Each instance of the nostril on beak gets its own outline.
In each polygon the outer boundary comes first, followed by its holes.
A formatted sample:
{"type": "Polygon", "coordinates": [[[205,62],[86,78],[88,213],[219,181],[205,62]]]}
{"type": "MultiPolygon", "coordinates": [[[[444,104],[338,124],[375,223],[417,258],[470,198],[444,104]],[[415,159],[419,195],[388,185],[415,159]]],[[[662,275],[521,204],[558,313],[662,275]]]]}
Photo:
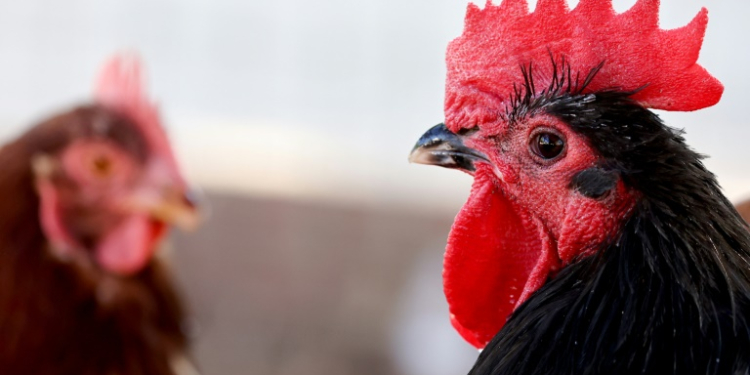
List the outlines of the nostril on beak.
{"type": "Polygon", "coordinates": [[[465,134],[457,134],[449,130],[445,125],[441,123],[429,129],[426,133],[422,135],[412,150],[409,157],[410,162],[415,163],[440,166],[447,168],[459,169],[471,173],[475,170],[474,162],[479,161],[489,162],[487,156],[475,149],[468,147],[464,144],[465,134]]]}

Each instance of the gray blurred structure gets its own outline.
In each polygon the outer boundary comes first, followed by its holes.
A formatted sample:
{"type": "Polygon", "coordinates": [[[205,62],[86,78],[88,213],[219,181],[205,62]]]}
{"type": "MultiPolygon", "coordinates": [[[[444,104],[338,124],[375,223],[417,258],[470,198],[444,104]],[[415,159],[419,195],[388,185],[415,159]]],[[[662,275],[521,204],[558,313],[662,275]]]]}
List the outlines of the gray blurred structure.
{"type": "MultiPolygon", "coordinates": [[[[414,366],[404,366],[399,354],[409,355],[409,348],[401,348],[405,353],[395,353],[391,346],[394,341],[425,342],[414,349],[417,361],[451,363],[464,371],[469,369],[476,351],[462,341],[449,325],[447,307],[441,305],[443,299],[440,278],[442,249],[451,221],[450,217],[413,212],[369,210],[276,200],[262,200],[237,196],[208,194],[212,218],[198,233],[174,235],[174,265],[193,310],[196,357],[206,374],[245,375],[249,374],[280,375],[384,375],[388,374],[427,375],[408,371],[414,366]],[[422,353],[434,345],[434,336],[418,330],[400,333],[394,329],[408,330],[402,323],[404,298],[412,298],[427,310],[423,327],[448,334],[441,346],[454,345],[456,353],[422,353]],[[415,269],[426,266],[431,275],[429,284],[419,283],[404,295],[404,285],[409,284],[415,269]]],[[[412,313],[407,318],[412,320],[421,316],[412,313]]]]}

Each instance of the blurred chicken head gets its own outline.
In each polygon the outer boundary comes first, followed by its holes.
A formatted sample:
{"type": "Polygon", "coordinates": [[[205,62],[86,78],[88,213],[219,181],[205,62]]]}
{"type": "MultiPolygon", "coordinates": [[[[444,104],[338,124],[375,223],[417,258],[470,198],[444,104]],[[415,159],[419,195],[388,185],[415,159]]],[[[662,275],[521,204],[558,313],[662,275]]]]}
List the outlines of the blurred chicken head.
{"type": "Polygon", "coordinates": [[[51,253],[60,259],[94,265],[107,272],[124,276],[136,273],[148,263],[170,223],[190,230],[197,224],[198,218],[195,205],[179,169],[155,107],[150,103],[142,89],[140,66],[134,57],[117,56],[105,65],[97,86],[95,104],[78,108],[51,118],[36,127],[35,131],[51,134],[40,139],[31,161],[36,187],[40,198],[39,211],[41,226],[49,241],[51,253]]]}

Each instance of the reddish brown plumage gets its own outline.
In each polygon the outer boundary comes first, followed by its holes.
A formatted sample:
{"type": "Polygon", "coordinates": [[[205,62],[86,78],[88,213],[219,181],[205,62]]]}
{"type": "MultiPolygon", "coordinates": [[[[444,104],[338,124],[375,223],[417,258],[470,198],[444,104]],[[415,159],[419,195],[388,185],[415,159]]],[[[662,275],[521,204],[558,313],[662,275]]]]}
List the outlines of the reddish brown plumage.
{"type": "Polygon", "coordinates": [[[39,200],[35,187],[32,159],[37,153],[55,154],[75,139],[93,136],[97,121],[106,121],[109,131],[105,136],[142,161],[148,157],[149,151],[135,127],[126,117],[100,106],[78,108],[43,122],[0,150],[0,194],[2,201],[0,208],[0,339],[0,374],[58,374],[93,375],[105,374],[150,375],[173,374],[170,362],[185,350],[186,338],[182,330],[183,310],[167,269],[157,258],[152,259],[143,269],[129,276],[119,276],[103,270],[87,257],[63,260],[53,255],[39,221],[39,200]]]}

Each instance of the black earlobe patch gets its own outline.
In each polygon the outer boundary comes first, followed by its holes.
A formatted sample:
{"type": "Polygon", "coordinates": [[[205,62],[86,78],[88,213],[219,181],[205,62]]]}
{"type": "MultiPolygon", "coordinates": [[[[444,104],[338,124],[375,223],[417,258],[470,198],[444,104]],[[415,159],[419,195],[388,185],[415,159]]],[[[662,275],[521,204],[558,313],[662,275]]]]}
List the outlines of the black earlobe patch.
{"type": "Polygon", "coordinates": [[[571,189],[575,189],[585,196],[596,199],[600,198],[615,187],[618,177],[617,173],[615,172],[598,167],[593,167],[582,171],[575,175],[571,181],[570,186],[571,189]]]}

